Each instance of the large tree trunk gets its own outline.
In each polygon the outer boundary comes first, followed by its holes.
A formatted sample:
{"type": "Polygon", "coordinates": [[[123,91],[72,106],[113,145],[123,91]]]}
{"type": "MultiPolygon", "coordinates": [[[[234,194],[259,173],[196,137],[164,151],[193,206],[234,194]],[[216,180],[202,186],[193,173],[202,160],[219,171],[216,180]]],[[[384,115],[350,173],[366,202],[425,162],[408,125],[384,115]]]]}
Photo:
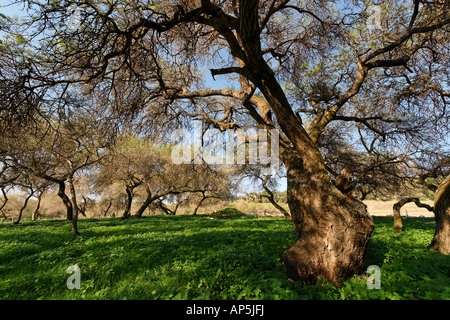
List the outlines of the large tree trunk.
{"type": "Polygon", "coordinates": [[[437,251],[444,254],[449,255],[450,253],[450,176],[448,176],[441,184],[438,188],[435,195],[434,206],[436,224],[436,228],[434,236],[429,248],[437,251]]]}
{"type": "Polygon", "coordinates": [[[286,253],[284,260],[285,266],[291,279],[307,284],[314,284],[321,279],[328,281],[336,282],[341,278],[345,279],[363,271],[364,259],[368,243],[374,228],[373,221],[364,204],[356,199],[351,199],[342,194],[332,183],[321,155],[316,145],[293,112],[280,86],[267,69],[266,75],[258,85],[274,112],[282,130],[294,146],[296,150],[280,150],[282,161],[286,164],[288,179],[287,194],[289,207],[296,234],[298,239],[286,253]]]}
{"type": "Polygon", "coordinates": [[[286,253],[284,263],[291,279],[307,284],[314,284],[321,279],[336,282],[341,278],[345,279],[363,271],[363,263],[368,243],[373,231],[373,222],[363,202],[345,197],[331,182],[329,178],[310,170],[305,170],[305,167],[313,167],[314,159],[301,159],[297,158],[291,158],[287,165],[288,181],[287,192],[288,202],[298,240],[292,246],[286,253]],[[310,163],[305,165],[306,160],[310,163]]]}

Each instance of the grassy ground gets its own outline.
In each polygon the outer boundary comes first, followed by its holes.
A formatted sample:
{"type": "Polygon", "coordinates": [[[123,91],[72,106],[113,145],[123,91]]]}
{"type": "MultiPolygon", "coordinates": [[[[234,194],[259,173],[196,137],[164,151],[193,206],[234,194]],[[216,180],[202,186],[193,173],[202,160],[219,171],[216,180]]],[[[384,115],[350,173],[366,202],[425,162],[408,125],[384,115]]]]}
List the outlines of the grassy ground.
{"type": "Polygon", "coordinates": [[[375,217],[375,230],[368,249],[366,265],[378,265],[381,269],[381,289],[368,290],[364,276],[355,276],[336,287],[328,284],[313,286],[303,286],[292,283],[287,279],[282,262],[284,252],[296,239],[290,222],[280,218],[243,218],[238,216],[227,219],[215,218],[204,216],[154,216],[124,220],[118,219],[88,219],[79,221],[80,236],[71,236],[70,231],[70,222],[62,221],[27,222],[16,225],[8,224],[0,225],[0,299],[450,299],[450,257],[426,249],[434,233],[433,219],[425,218],[407,219],[402,234],[392,234],[392,218],[375,217]],[[66,273],[68,266],[77,264],[81,269],[81,289],[68,290],[66,283],[71,274],[66,273]]]}

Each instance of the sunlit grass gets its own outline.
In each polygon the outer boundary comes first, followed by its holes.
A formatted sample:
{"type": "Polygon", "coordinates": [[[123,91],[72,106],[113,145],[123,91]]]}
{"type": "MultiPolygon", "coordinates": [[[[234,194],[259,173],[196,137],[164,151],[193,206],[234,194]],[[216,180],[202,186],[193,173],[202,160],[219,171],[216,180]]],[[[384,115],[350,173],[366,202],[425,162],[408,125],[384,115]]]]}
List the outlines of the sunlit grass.
{"type": "Polygon", "coordinates": [[[375,217],[375,230],[369,246],[365,266],[378,265],[381,269],[381,290],[368,290],[365,278],[357,275],[338,286],[327,284],[306,287],[289,282],[282,261],[285,250],[295,241],[295,235],[291,224],[287,220],[279,218],[252,218],[212,219],[206,216],[151,216],[137,219],[86,219],[79,222],[80,237],[70,234],[70,222],[62,221],[27,222],[16,225],[8,224],[0,225],[0,299],[450,299],[450,257],[426,249],[434,233],[433,219],[417,218],[405,221],[403,233],[397,234],[392,233],[392,218],[375,217]],[[70,274],[66,273],[68,266],[77,264],[81,271],[81,289],[69,290],[65,284],[70,274]]]}

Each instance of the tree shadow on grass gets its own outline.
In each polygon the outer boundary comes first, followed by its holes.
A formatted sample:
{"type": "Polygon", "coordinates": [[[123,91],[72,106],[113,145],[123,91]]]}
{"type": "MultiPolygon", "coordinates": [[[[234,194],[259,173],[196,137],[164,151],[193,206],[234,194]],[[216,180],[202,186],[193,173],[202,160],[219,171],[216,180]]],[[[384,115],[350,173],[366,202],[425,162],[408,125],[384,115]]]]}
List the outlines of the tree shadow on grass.
{"type": "MultiPolygon", "coordinates": [[[[43,298],[48,290],[39,278],[45,277],[54,292],[52,298],[59,298],[58,292],[63,296],[67,294],[64,282],[66,277],[65,270],[69,265],[76,264],[80,266],[85,285],[91,283],[95,284],[88,290],[99,291],[110,287],[111,297],[118,297],[113,293],[118,291],[117,283],[128,283],[130,288],[140,284],[133,283],[135,279],[144,277],[144,281],[159,281],[159,275],[164,274],[164,270],[170,270],[179,281],[202,286],[197,278],[203,274],[203,279],[209,278],[213,283],[218,271],[231,274],[226,278],[245,283],[252,272],[258,273],[269,272],[275,267],[279,268],[281,256],[290,237],[295,236],[287,224],[285,230],[275,230],[286,222],[274,220],[256,220],[236,221],[226,220],[214,221],[197,219],[153,217],[149,219],[139,219],[104,221],[81,221],[80,225],[85,225],[81,236],[74,236],[64,229],[69,222],[63,221],[25,224],[20,227],[12,226],[8,233],[0,234],[1,241],[9,242],[10,246],[2,252],[2,264],[6,265],[3,275],[6,282],[4,288],[8,287],[8,283],[18,288],[27,288],[28,293],[20,293],[20,298],[43,298]],[[21,271],[23,276],[16,277],[21,271]],[[37,278],[35,283],[31,279],[37,278]]],[[[168,287],[173,281],[169,280],[170,276],[165,275],[165,288],[159,288],[159,294],[153,297],[169,298],[163,290],[174,290],[168,287]]],[[[211,283],[210,287],[218,298],[217,286],[211,283]]],[[[201,293],[195,291],[190,293],[189,298],[201,293]]],[[[78,293],[70,293],[75,298],[80,298],[78,293]]]]}

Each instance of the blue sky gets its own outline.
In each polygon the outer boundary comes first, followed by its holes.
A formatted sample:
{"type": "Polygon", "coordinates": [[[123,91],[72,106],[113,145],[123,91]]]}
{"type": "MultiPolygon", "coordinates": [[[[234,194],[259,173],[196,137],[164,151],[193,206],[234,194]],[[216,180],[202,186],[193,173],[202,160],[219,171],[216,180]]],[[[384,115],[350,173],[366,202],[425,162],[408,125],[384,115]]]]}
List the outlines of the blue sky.
{"type": "Polygon", "coordinates": [[[21,5],[11,5],[5,6],[10,2],[6,0],[1,0],[0,3],[0,13],[2,13],[8,16],[14,16],[12,15],[23,16],[24,14],[23,7],[25,6],[21,5]]]}

